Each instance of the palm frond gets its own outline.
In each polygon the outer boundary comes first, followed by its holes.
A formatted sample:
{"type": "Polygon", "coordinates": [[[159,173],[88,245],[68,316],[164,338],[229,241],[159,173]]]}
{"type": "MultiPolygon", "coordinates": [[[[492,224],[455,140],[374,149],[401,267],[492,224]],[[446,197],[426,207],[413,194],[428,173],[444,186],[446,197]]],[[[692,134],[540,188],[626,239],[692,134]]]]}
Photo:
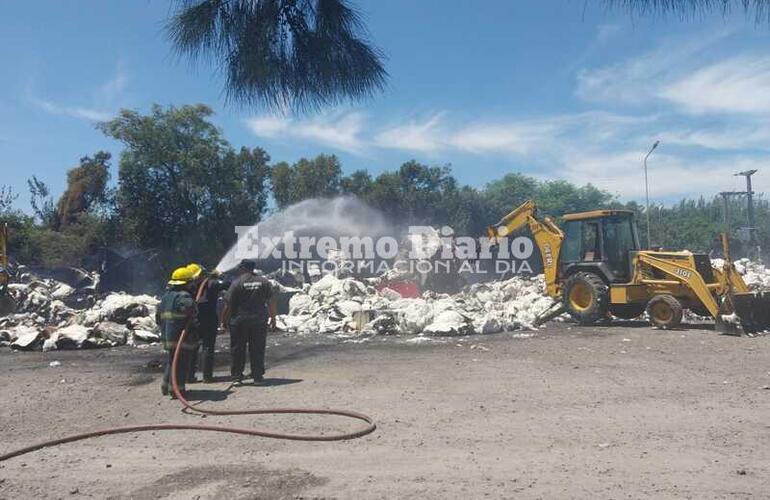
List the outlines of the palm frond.
{"type": "Polygon", "coordinates": [[[717,12],[724,16],[729,15],[733,10],[738,9],[743,11],[758,23],[770,23],[770,0],[604,0],[605,6],[616,7],[629,11],[634,14],[643,15],[673,14],[683,19],[701,16],[712,13],[717,12]]]}
{"type": "Polygon", "coordinates": [[[178,54],[194,61],[205,59],[217,65],[226,76],[225,94],[231,102],[252,106],[263,106],[275,110],[306,110],[369,97],[384,88],[387,75],[382,62],[383,56],[368,40],[365,27],[358,13],[344,0],[178,0],[178,8],[167,24],[167,33],[178,54]]]}

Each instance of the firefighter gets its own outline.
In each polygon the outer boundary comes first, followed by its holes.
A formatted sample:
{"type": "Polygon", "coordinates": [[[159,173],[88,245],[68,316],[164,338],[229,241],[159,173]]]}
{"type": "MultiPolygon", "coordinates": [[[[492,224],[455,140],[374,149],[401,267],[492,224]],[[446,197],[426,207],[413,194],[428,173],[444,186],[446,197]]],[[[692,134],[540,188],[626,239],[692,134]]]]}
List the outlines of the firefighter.
{"type": "Polygon", "coordinates": [[[227,288],[226,283],[221,279],[218,271],[213,271],[199,285],[196,299],[198,326],[198,336],[202,343],[202,350],[200,358],[200,364],[203,374],[203,382],[208,383],[213,382],[214,357],[216,337],[218,329],[218,321],[217,304],[220,293],[227,288]]]}
{"type": "MultiPolygon", "coordinates": [[[[198,357],[201,344],[200,319],[200,315],[198,312],[196,324],[196,328],[189,330],[187,337],[189,342],[193,347],[193,352],[191,353],[186,378],[188,384],[196,383],[199,381],[196,377],[196,373],[198,366],[198,357]]],[[[197,296],[205,279],[205,269],[201,265],[194,263],[186,265],[191,277],[190,289],[191,287],[193,297],[196,297],[196,307],[197,305],[197,296]]]]}
{"type": "Polygon", "coordinates": [[[255,265],[253,261],[243,260],[237,268],[238,274],[225,294],[225,304],[221,319],[221,327],[230,329],[232,362],[231,374],[236,384],[240,385],[244,378],[243,374],[247,345],[249,355],[251,371],[250,377],[257,383],[261,382],[265,371],[264,364],[267,330],[275,328],[276,303],[268,280],[254,273],[255,265]]]}
{"type": "Polygon", "coordinates": [[[187,328],[191,330],[195,328],[197,310],[193,296],[195,289],[194,272],[187,267],[180,267],[173,272],[166,291],[162,297],[156,312],[156,321],[160,329],[164,348],[168,353],[161,389],[162,395],[168,395],[170,391],[171,373],[171,367],[176,350],[180,348],[180,354],[176,374],[179,387],[181,391],[185,392],[185,384],[194,348],[195,342],[186,339],[183,345],[178,342],[183,330],[187,328]]]}

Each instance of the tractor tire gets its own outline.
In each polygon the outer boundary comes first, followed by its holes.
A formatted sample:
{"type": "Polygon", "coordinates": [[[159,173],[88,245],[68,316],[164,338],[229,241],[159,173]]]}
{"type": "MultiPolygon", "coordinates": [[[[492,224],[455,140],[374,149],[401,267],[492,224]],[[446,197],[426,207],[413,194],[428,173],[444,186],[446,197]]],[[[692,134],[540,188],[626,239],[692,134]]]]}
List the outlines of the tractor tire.
{"type": "Polygon", "coordinates": [[[648,303],[647,310],[650,320],[656,327],[663,329],[669,329],[676,328],[681,325],[683,310],[682,304],[675,297],[665,294],[653,297],[648,303]]]}
{"type": "Polygon", "coordinates": [[[609,309],[610,313],[617,318],[627,320],[635,319],[642,315],[645,311],[645,304],[633,303],[629,303],[627,304],[610,304],[609,309]]]}
{"type": "Polygon", "coordinates": [[[563,299],[564,307],[571,317],[581,324],[592,324],[607,317],[609,301],[609,289],[603,280],[595,274],[587,272],[578,272],[568,278],[565,282],[563,292],[563,299]]]}

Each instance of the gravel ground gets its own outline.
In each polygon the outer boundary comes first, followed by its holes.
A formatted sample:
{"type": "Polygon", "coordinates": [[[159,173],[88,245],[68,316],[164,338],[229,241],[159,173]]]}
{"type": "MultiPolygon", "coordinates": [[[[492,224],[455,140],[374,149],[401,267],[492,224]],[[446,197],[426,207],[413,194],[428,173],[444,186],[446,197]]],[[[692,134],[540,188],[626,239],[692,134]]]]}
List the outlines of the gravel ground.
{"type": "MultiPolygon", "coordinates": [[[[554,323],[530,337],[514,333],[409,343],[410,337],[372,339],[364,342],[342,342],[331,338],[271,336],[266,385],[229,388],[227,382],[195,386],[191,396],[219,409],[286,406],[333,407],[362,411],[376,418],[378,431],[359,440],[335,443],[303,443],[218,434],[169,431],[104,437],[35,452],[0,464],[0,498],[502,498],[768,498],[770,489],[770,337],[742,338],[719,335],[705,327],[668,332],[630,323],[587,328],[554,323]]],[[[108,350],[26,353],[0,352],[0,451],[93,428],[157,422],[224,424],[307,432],[351,429],[357,422],[323,417],[200,417],[180,413],[178,403],[159,396],[160,350],[123,347],[108,350]]],[[[218,374],[225,375],[227,355],[218,355],[218,374]]]]}

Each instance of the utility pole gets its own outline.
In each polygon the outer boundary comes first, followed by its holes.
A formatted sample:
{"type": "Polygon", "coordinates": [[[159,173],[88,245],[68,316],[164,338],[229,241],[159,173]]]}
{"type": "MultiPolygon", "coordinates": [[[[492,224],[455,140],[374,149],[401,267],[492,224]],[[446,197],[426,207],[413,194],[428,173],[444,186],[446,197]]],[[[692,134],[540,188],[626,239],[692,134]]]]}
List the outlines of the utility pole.
{"type": "Polygon", "coordinates": [[[757,250],[756,229],[756,225],[754,216],[753,195],[751,176],[758,172],[756,169],[752,169],[734,174],[736,176],[744,176],[746,179],[747,190],[746,188],[747,202],[748,221],[749,227],[748,226],[749,235],[749,245],[752,250],[753,251],[757,250]]]}
{"type": "Polygon", "coordinates": [[[650,222],[651,224],[650,216],[649,195],[648,174],[647,163],[647,159],[658,146],[660,142],[657,139],[650,149],[644,157],[643,164],[644,164],[645,184],[646,206],[647,237],[647,248],[650,249],[651,247],[651,229],[650,222]]]}

